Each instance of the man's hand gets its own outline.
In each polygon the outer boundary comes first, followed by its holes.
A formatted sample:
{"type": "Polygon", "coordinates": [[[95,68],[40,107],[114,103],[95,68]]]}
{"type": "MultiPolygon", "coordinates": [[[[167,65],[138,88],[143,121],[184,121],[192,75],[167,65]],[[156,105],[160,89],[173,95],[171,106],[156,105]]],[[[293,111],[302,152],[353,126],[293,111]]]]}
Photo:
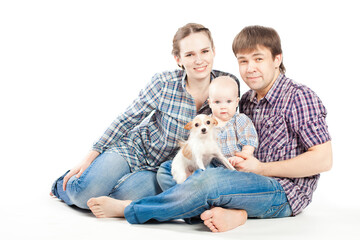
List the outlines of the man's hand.
{"type": "Polygon", "coordinates": [[[256,173],[261,175],[261,170],[262,172],[261,166],[262,168],[262,163],[256,158],[252,155],[241,152],[237,152],[234,157],[229,158],[229,162],[239,171],[256,173]]]}

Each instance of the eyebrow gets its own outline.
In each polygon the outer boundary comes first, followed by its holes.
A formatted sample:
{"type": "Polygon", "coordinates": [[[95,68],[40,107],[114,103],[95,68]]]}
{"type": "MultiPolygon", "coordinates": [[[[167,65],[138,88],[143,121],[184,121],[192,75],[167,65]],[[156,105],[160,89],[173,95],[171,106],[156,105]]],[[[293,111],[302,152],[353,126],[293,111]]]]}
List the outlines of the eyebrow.
{"type": "MultiPolygon", "coordinates": [[[[202,49],[199,51],[208,50],[212,47],[206,47],[202,49]]],[[[196,51],[191,50],[193,51],[184,52],[184,54],[187,54],[195,52],[196,51]]]]}
{"type": "MultiPolygon", "coordinates": [[[[252,55],[250,56],[253,57],[260,56],[264,56],[264,54],[262,53],[257,52],[252,55]]],[[[240,57],[237,57],[237,59],[243,59],[246,57],[242,56],[238,56],[240,57]]]]}

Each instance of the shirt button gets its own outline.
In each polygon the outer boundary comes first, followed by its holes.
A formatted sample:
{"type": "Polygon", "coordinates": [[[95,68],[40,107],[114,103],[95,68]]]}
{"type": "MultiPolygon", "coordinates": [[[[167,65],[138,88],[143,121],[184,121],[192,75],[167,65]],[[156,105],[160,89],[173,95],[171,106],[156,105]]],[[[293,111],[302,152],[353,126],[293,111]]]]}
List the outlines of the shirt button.
{"type": "Polygon", "coordinates": [[[256,112],[259,113],[260,111],[260,109],[256,109],[256,112]]]}

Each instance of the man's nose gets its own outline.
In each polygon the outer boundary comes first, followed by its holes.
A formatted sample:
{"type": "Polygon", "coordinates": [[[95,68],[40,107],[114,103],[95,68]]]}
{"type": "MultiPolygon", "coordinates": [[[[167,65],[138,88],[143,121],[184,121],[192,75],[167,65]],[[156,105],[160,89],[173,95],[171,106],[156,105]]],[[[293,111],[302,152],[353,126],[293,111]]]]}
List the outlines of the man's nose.
{"type": "Polygon", "coordinates": [[[249,72],[254,72],[256,68],[256,66],[254,62],[250,61],[248,65],[247,70],[249,72]]]}

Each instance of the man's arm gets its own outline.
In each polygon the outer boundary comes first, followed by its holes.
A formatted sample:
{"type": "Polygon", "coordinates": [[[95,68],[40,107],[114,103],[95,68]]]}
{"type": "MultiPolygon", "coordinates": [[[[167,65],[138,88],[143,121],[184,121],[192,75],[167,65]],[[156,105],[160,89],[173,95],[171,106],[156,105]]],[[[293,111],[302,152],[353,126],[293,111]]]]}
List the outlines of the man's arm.
{"type": "Polygon", "coordinates": [[[332,150],[331,141],[322,144],[316,145],[308,149],[308,151],[304,153],[299,155],[294,158],[282,161],[264,163],[260,161],[254,157],[243,153],[238,153],[235,155],[244,159],[241,163],[237,163],[238,169],[241,169],[242,171],[251,172],[265,176],[274,177],[299,178],[311,176],[318,174],[322,172],[329,171],[332,167],[333,158],[332,157],[332,150]]]}

